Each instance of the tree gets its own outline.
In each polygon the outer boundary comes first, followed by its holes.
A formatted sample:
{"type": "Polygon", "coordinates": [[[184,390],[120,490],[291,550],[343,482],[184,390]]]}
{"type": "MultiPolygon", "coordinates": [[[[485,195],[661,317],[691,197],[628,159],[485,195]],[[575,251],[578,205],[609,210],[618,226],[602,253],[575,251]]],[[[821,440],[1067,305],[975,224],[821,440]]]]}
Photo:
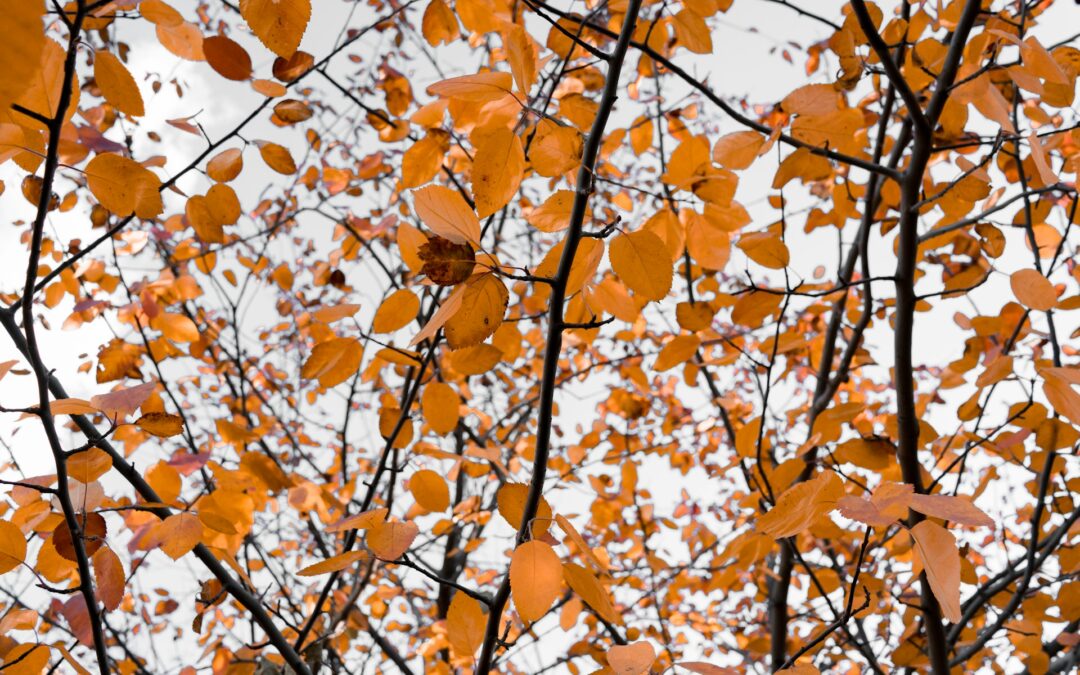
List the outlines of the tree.
{"type": "Polygon", "coordinates": [[[1075,100],[1080,60],[1067,3],[975,0],[834,4],[716,0],[589,2],[466,0],[165,2],[161,0],[17,0],[0,9],[0,169],[11,242],[3,250],[0,438],[10,455],[2,474],[0,658],[7,673],[615,672],[1068,672],[1076,670],[1080,613],[1078,271],[1076,260],[1080,127],[1075,100]],[[769,55],[729,52],[743,18],[777,40],[769,55]],[[728,83],[750,72],[759,87],[740,96],[728,83]],[[804,81],[785,93],[770,91],[772,78],[804,81]]]}

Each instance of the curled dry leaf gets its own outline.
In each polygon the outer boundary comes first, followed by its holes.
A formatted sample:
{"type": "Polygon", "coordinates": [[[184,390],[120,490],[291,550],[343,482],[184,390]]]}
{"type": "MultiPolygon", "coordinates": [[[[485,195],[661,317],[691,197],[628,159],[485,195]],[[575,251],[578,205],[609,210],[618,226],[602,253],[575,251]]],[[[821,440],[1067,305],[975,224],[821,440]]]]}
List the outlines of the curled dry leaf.
{"type": "Polygon", "coordinates": [[[423,262],[420,272],[430,278],[432,282],[442,286],[451,286],[464,282],[471,276],[475,266],[475,252],[469,243],[456,243],[439,236],[432,236],[418,248],[418,257],[423,262]]]}

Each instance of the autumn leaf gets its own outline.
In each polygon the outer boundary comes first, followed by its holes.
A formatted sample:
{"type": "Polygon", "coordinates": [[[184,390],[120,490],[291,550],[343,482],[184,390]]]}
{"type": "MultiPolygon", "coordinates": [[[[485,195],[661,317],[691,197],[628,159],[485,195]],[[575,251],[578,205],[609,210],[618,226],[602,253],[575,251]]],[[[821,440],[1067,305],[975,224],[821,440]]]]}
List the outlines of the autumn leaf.
{"type": "MultiPolygon", "coordinates": [[[[472,170],[473,192],[476,205],[476,215],[480,218],[484,218],[494,213],[508,204],[518,190],[525,167],[525,158],[520,138],[510,130],[503,127],[484,135],[482,141],[477,145],[472,170]]],[[[469,240],[476,242],[480,239],[478,234],[469,240]]],[[[427,224],[428,219],[421,216],[427,224]]]]}
{"type": "Polygon", "coordinates": [[[651,667],[656,658],[656,653],[652,644],[647,641],[640,641],[629,644],[612,646],[607,653],[608,664],[616,675],[640,675],[650,672],[651,667]]]}
{"type": "Polygon", "coordinates": [[[369,529],[366,539],[367,545],[374,555],[383,560],[392,561],[401,557],[408,549],[419,533],[419,529],[415,523],[386,520],[375,524],[369,529]]]}
{"type": "Polygon", "coordinates": [[[178,435],[183,432],[183,422],[180,416],[166,413],[156,412],[152,412],[143,415],[136,421],[136,425],[145,431],[155,436],[166,438],[178,435]]]}
{"type": "Polygon", "coordinates": [[[621,280],[637,295],[647,300],[660,300],[667,295],[671,287],[673,274],[669,256],[663,242],[654,234],[646,230],[620,235],[612,240],[609,251],[612,267],[621,280]]]}
{"type": "Polygon", "coordinates": [[[495,274],[483,274],[467,282],[461,302],[461,307],[447,321],[444,327],[447,344],[455,350],[476,345],[490,337],[502,323],[509,301],[509,293],[502,281],[495,274]]]}
{"type": "Polygon", "coordinates": [[[143,116],[145,112],[144,102],[135,80],[119,58],[107,51],[97,51],[94,58],[94,72],[95,80],[102,91],[103,95],[108,102],[122,112],[135,117],[143,116]]]}
{"type": "Polygon", "coordinates": [[[439,185],[432,185],[413,191],[414,204],[417,214],[427,227],[437,235],[455,244],[462,245],[469,243],[478,244],[480,239],[480,225],[476,214],[459,193],[439,185]]]}
{"type": "Polygon", "coordinates": [[[514,551],[509,570],[511,589],[515,608],[524,621],[533,622],[544,616],[561,592],[562,568],[559,558],[550,545],[540,541],[532,540],[519,545],[514,551]]]}
{"type": "Polygon", "coordinates": [[[22,532],[18,527],[6,520],[0,520],[0,574],[6,573],[18,567],[25,559],[27,550],[26,541],[22,532]]]}
{"type": "Polygon", "coordinates": [[[448,434],[455,429],[460,418],[459,408],[461,401],[454,389],[445,383],[439,382],[431,382],[425,386],[421,398],[422,407],[424,418],[436,434],[443,435],[448,434]]]}
{"type": "Polygon", "coordinates": [[[909,530],[915,543],[915,548],[932,590],[940,605],[944,616],[950,621],[955,623],[961,620],[960,595],[960,563],[959,552],[954,536],[944,528],[926,519],[909,530]]]}
{"type": "Polygon", "coordinates": [[[438,285],[449,286],[458,284],[468,279],[474,270],[475,252],[470,244],[455,244],[446,239],[436,236],[432,236],[418,249],[418,256],[423,263],[420,272],[425,275],[438,285]]]}
{"type": "Polygon", "coordinates": [[[307,379],[317,379],[322,387],[332,387],[343,382],[356,373],[360,366],[363,349],[358,340],[354,338],[333,338],[315,346],[301,369],[301,376],[307,379]]]}
{"type": "Polygon", "coordinates": [[[778,496],[775,506],[767,513],[758,519],[757,529],[777,539],[793,536],[807,529],[823,516],[835,509],[840,498],[843,494],[843,483],[836,473],[826,470],[810,480],[796,484],[778,496]]]}
{"type": "Polygon", "coordinates": [[[311,0],[240,0],[239,6],[242,15],[252,31],[265,46],[280,57],[290,58],[297,50],[311,18],[311,0]]]}
{"type": "Polygon", "coordinates": [[[472,656],[482,643],[486,626],[486,618],[479,601],[461,592],[456,592],[451,601],[447,617],[447,637],[451,646],[459,656],[472,656]]]}
{"type": "Polygon", "coordinates": [[[438,96],[476,103],[483,103],[500,99],[510,94],[513,81],[511,73],[502,72],[488,72],[451,78],[443,80],[428,87],[429,93],[438,96]]]}
{"type": "Polygon", "coordinates": [[[450,492],[445,480],[437,472],[430,470],[422,470],[413,474],[409,481],[409,489],[418,504],[428,511],[437,512],[445,511],[450,506],[450,492]]]}
{"type": "Polygon", "coordinates": [[[363,551],[348,551],[303,568],[296,573],[299,576],[318,576],[344,570],[351,567],[356,563],[366,558],[368,554],[363,551]]]}
{"type": "Polygon", "coordinates": [[[97,155],[86,167],[87,183],[92,193],[104,207],[118,216],[136,215],[140,218],[151,219],[162,213],[164,208],[160,193],[161,182],[154,173],[132,160],[117,154],[107,153],[97,155]]]}

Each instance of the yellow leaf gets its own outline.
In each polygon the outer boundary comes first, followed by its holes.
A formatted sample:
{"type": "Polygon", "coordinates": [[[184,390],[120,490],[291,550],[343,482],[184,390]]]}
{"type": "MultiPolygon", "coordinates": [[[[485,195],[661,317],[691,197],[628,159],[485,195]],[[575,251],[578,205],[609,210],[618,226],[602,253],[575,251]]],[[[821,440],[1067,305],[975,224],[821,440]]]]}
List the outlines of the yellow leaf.
{"type": "Polygon", "coordinates": [[[432,185],[413,191],[414,205],[417,214],[424,224],[436,234],[456,244],[474,243],[479,244],[481,231],[479,220],[475,212],[468,205],[459,193],[444,186],[432,185]]]}
{"type": "Polygon", "coordinates": [[[421,470],[412,475],[407,486],[418,504],[425,509],[432,512],[443,512],[450,506],[450,495],[446,481],[437,472],[430,470],[421,470]]]}
{"type": "Polygon", "coordinates": [[[652,368],[658,372],[663,372],[683,363],[690,359],[695,353],[701,343],[701,339],[696,335],[682,335],[676,337],[666,344],[659,354],[652,368]]]}
{"type": "Polygon", "coordinates": [[[564,563],[563,568],[563,574],[564,578],[573,591],[585,601],[600,616],[609,622],[615,624],[622,624],[621,618],[615,611],[607,592],[596,577],[588,570],[574,563],[564,563]]]}
{"type": "Polygon", "coordinates": [[[385,299],[376,312],[371,329],[377,333],[390,333],[398,330],[417,318],[420,307],[419,298],[411,291],[407,289],[399,289],[385,299]]]}
{"type": "Polygon", "coordinates": [[[266,47],[279,56],[285,59],[291,58],[298,48],[311,17],[311,0],[240,0],[241,14],[256,36],[266,47]]]}
{"type": "Polygon", "coordinates": [[[647,230],[638,231],[621,235],[612,240],[609,252],[612,268],[621,280],[638,296],[647,300],[662,300],[671,289],[673,272],[670,256],[664,243],[657,235],[647,230]]]}
{"type": "Polygon", "coordinates": [[[517,547],[512,556],[509,572],[510,584],[515,608],[522,619],[528,622],[536,621],[545,615],[561,592],[562,568],[558,556],[549,544],[531,539],[517,547]]]}
{"type": "Polygon", "coordinates": [[[145,431],[155,436],[167,438],[178,435],[183,432],[183,424],[181,416],[160,412],[152,412],[143,415],[136,421],[136,425],[145,431]]]}
{"type": "MultiPolygon", "coordinates": [[[[4,11],[0,13],[0,35],[4,36],[4,47],[0,52],[0,110],[7,111],[10,103],[17,100],[30,85],[36,72],[40,67],[48,39],[45,34],[43,0],[20,0],[19,2],[5,3],[4,11]]],[[[48,114],[47,110],[35,110],[43,114],[48,114]]]]}
{"type": "Polygon", "coordinates": [[[833,471],[825,471],[814,478],[794,485],[779,496],[774,507],[767,513],[759,518],[757,529],[777,539],[789,537],[799,533],[810,527],[820,518],[836,508],[838,500],[844,495],[842,480],[833,471]]]}
{"type": "Polygon", "coordinates": [[[651,643],[643,640],[629,644],[612,646],[607,653],[608,663],[615,675],[641,675],[649,672],[652,665],[656,658],[655,650],[651,643]]]}
{"type": "Polygon", "coordinates": [[[1057,303],[1057,294],[1053,285],[1047,278],[1034,269],[1029,269],[1018,270],[1010,276],[1010,283],[1014,295],[1024,306],[1037,311],[1046,311],[1052,309],[1057,303]]]}
{"type": "Polygon", "coordinates": [[[367,546],[379,559],[390,561],[397,560],[406,552],[420,531],[414,522],[384,521],[371,526],[366,537],[367,546]]]}
{"type": "MultiPolygon", "coordinates": [[[[524,510],[529,490],[529,485],[514,483],[506,483],[498,491],[496,496],[497,506],[500,515],[516,530],[521,526],[524,515],[524,510]]],[[[552,510],[545,498],[541,496],[536,515],[531,525],[531,537],[535,539],[542,537],[547,532],[552,520],[552,510]]]]}
{"type": "Polygon", "coordinates": [[[26,541],[20,528],[6,520],[0,520],[0,574],[8,572],[19,566],[25,559],[27,548],[26,541]]]}
{"type": "Polygon", "coordinates": [[[127,216],[133,213],[143,219],[151,219],[162,213],[164,207],[160,193],[161,181],[155,174],[136,162],[120,155],[111,153],[97,155],[86,167],[87,183],[94,196],[104,207],[118,216],[127,216]]]}
{"type": "Polygon", "coordinates": [[[955,623],[961,620],[960,595],[960,563],[959,550],[954,536],[944,528],[928,520],[924,520],[913,527],[910,532],[915,542],[915,549],[928,579],[933,594],[941,606],[943,615],[951,622],[955,623]]]}
{"type": "Polygon", "coordinates": [[[516,193],[520,184],[525,167],[525,157],[520,139],[512,130],[502,127],[483,137],[476,147],[472,171],[472,185],[478,218],[485,218],[506,206],[516,193]]]}
{"type": "Polygon", "coordinates": [[[307,379],[317,379],[322,387],[332,387],[345,381],[359,370],[364,349],[356,338],[333,338],[315,346],[301,370],[301,376],[307,379]]]}
{"type": "Polygon", "coordinates": [[[498,100],[510,94],[513,82],[512,74],[503,72],[487,72],[445,79],[428,87],[428,92],[433,95],[476,103],[484,103],[498,100]]]}
{"type": "Polygon", "coordinates": [[[429,382],[425,387],[421,398],[422,410],[424,418],[433,431],[440,435],[446,435],[455,429],[460,418],[460,398],[450,385],[440,382],[429,382]]]}
{"type": "Polygon", "coordinates": [[[96,52],[94,60],[94,78],[107,102],[122,112],[134,117],[145,115],[144,103],[136,81],[118,57],[110,52],[103,50],[96,52]]]}
{"type": "Polygon", "coordinates": [[[712,151],[713,161],[727,169],[739,170],[748,168],[757,157],[759,151],[765,142],[765,137],[754,131],[741,131],[725,135],[718,139],[712,151]]]}
{"type": "Polygon", "coordinates": [[[477,345],[492,335],[502,323],[508,305],[509,293],[502,281],[493,274],[486,274],[475,277],[466,283],[460,309],[446,322],[444,329],[447,343],[453,350],[477,345]]]}
{"type": "Polygon", "coordinates": [[[367,557],[367,553],[363,551],[355,550],[343,553],[303,568],[297,572],[297,576],[314,576],[331,573],[347,569],[357,562],[367,557]]]}
{"type": "Polygon", "coordinates": [[[483,642],[487,619],[479,601],[461,592],[456,592],[451,601],[447,616],[446,624],[447,638],[458,658],[471,657],[483,642]]]}

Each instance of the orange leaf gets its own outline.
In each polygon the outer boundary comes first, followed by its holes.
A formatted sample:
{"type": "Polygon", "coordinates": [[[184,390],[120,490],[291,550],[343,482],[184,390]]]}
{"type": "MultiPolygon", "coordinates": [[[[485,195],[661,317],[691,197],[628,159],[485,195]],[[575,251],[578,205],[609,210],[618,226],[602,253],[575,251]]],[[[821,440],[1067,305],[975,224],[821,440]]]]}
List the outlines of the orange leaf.
{"type": "Polygon", "coordinates": [[[373,321],[372,330],[377,333],[389,333],[399,330],[417,318],[420,307],[419,298],[411,291],[407,289],[399,289],[385,299],[376,312],[373,321]]]}
{"type": "Polygon", "coordinates": [[[203,42],[203,50],[208,64],[219,74],[229,80],[240,81],[249,79],[252,74],[252,62],[249,54],[242,46],[226,36],[218,35],[205,38],[203,42]]]}
{"type": "Polygon", "coordinates": [[[662,300],[671,289],[673,271],[670,257],[664,242],[655,234],[646,229],[617,236],[610,244],[609,255],[612,268],[624,284],[638,296],[647,300],[662,300]]]}
{"type": "Polygon", "coordinates": [[[512,74],[503,72],[487,72],[445,79],[428,87],[428,92],[437,96],[478,103],[484,103],[501,99],[510,93],[513,85],[512,74]]]}
{"type": "Polygon", "coordinates": [[[436,234],[456,244],[479,243],[481,231],[479,220],[475,212],[468,205],[459,193],[444,186],[432,185],[413,191],[414,205],[417,214],[424,224],[436,234]]]}
{"type": "Polygon", "coordinates": [[[99,51],[95,53],[94,64],[94,78],[104,97],[110,104],[122,112],[135,117],[144,116],[145,110],[143,100],[136,81],[121,61],[113,53],[106,51],[99,51]]]}
{"type": "Polygon", "coordinates": [[[390,561],[397,560],[406,552],[419,532],[419,528],[413,522],[389,521],[383,521],[372,526],[368,532],[366,539],[367,547],[380,559],[390,561]]]}
{"type": "Polygon", "coordinates": [[[7,520],[0,520],[0,574],[8,572],[19,566],[25,559],[27,551],[27,545],[23,533],[19,527],[7,520]]]}
{"type": "Polygon", "coordinates": [[[765,143],[765,137],[754,131],[741,131],[725,135],[718,139],[712,151],[713,161],[727,169],[739,170],[748,168],[758,156],[758,152],[765,143]]]}
{"type": "Polygon", "coordinates": [[[492,335],[503,322],[509,299],[509,293],[501,279],[493,274],[485,274],[475,277],[466,283],[460,307],[447,321],[444,327],[447,344],[453,349],[460,349],[477,345],[492,335]]]}
{"type": "Polygon", "coordinates": [[[452,387],[442,382],[430,382],[425,387],[421,398],[422,410],[424,418],[436,434],[446,435],[455,429],[460,418],[459,407],[461,402],[459,397],[452,387]]]}
{"type": "Polygon", "coordinates": [[[108,611],[117,610],[124,596],[126,577],[122,564],[118,556],[108,546],[104,546],[93,555],[93,564],[96,586],[101,601],[108,611]]]}
{"type": "Polygon", "coordinates": [[[297,576],[315,576],[340,571],[349,568],[357,562],[367,557],[367,553],[363,551],[355,550],[343,553],[303,568],[297,572],[297,576]]]}
{"type": "Polygon", "coordinates": [[[192,550],[201,540],[203,533],[203,525],[199,517],[191,513],[178,513],[167,518],[158,525],[158,532],[161,542],[160,549],[173,560],[177,560],[192,550]]]}
{"type": "Polygon", "coordinates": [[[779,496],[774,507],[767,513],[759,518],[757,529],[777,539],[793,536],[807,529],[819,519],[837,507],[837,502],[844,493],[842,480],[833,471],[825,471],[810,480],[794,485],[779,496]]]}
{"type": "Polygon", "coordinates": [[[451,646],[458,657],[471,657],[483,642],[487,620],[480,602],[462,592],[456,592],[452,598],[447,615],[446,624],[447,638],[451,646]]]}
{"type": "Polygon", "coordinates": [[[1052,283],[1044,276],[1036,270],[1030,268],[1017,271],[1010,276],[1010,283],[1014,295],[1024,306],[1037,311],[1046,311],[1052,309],[1057,304],[1057,294],[1052,283]]]}
{"type": "Polygon", "coordinates": [[[425,509],[432,512],[443,512],[450,506],[450,493],[446,482],[442,476],[431,470],[422,470],[413,474],[408,483],[408,487],[418,504],[425,509]]]}
{"type": "Polygon", "coordinates": [[[665,345],[659,354],[653,366],[654,371],[661,372],[668,370],[689,360],[696,352],[701,343],[701,339],[696,335],[682,335],[676,337],[665,345]]]}
{"type": "MultiPolygon", "coordinates": [[[[529,485],[514,483],[506,483],[498,491],[496,497],[497,507],[500,514],[516,531],[523,522],[525,504],[529,490],[529,485]]],[[[552,510],[546,500],[541,496],[536,515],[531,526],[531,538],[540,538],[548,531],[552,518],[552,510]]]]}
{"type": "Polygon", "coordinates": [[[520,138],[514,132],[502,126],[484,137],[476,144],[472,173],[472,185],[478,218],[484,218],[498,211],[509,203],[518,190],[525,167],[525,157],[520,138]]]}
{"type": "Polygon", "coordinates": [[[370,529],[385,521],[388,511],[385,507],[366,511],[359,514],[347,517],[332,524],[326,528],[326,532],[333,533],[354,529],[370,529]]]}
{"type": "Polygon", "coordinates": [[[118,154],[104,153],[96,156],[85,168],[87,183],[93,195],[104,207],[118,216],[127,216],[133,213],[142,219],[151,219],[162,213],[164,207],[160,193],[161,181],[155,174],[136,162],[118,154]]]}
{"type": "Polygon", "coordinates": [[[241,172],[243,168],[243,157],[242,150],[237,148],[232,148],[223,151],[208,161],[206,170],[209,177],[213,180],[220,182],[228,182],[234,180],[241,172]]]}
{"type": "Polygon", "coordinates": [[[570,587],[600,616],[611,623],[618,624],[622,623],[621,617],[616,613],[611,603],[608,593],[593,574],[585,568],[573,563],[564,563],[563,568],[564,578],[570,587]]]}
{"type": "Polygon", "coordinates": [[[926,574],[932,591],[941,606],[943,615],[950,621],[956,623],[961,619],[960,596],[960,563],[959,550],[954,536],[944,528],[928,520],[924,520],[913,527],[910,532],[915,542],[915,549],[926,574]]]}
{"type": "Polygon", "coordinates": [[[289,150],[278,144],[266,141],[257,141],[261,157],[270,168],[279,173],[285,175],[291,175],[297,173],[297,167],[293,158],[289,150]]]}
{"type": "Polygon", "coordinates": [[[70,456],[67,461],[68,472],[70,477],[84,484],[88,484],[97,480],[111,469],[113,463],[110,455],[97,447],[93,447],[70,456]]]}
{"type": "Polygon", "coordinates": [[[612,646],[607,653],[608,663],[615,675],[641,675],[650,671],[651,666],[656,659],[656,653],[652,644],[647,641],[640,641],[629,644],[612,646]]]}
{"type": "Polygon", "coordinates": [[[301,368],[301,376],[306,379],[318,379],[321,386],[329,388],[345,381],[359,370],[364,349],[356,338],[334,338],[317,344],[301,368]]]}
{"type": "Polygon", "coordinates": [[[311,17],[311,0],[240,0],[240,12],[260,42],[273,52],[283,58],[289,58],[297,51],[311,17]]]}
{"type": "Polygon", "coordinates": [[[181,416],[159,412],[152,412],[143,415],[136,421],[136,425],[145,431],[155,436],[166,438],[181,434],[183,430],[183,422],[181,416]]]}
{"type": "Polygon", "coordinates": [[[545,615],[561,592],[562,570],[559,558],[550,545],[540,541],[530,540],[517,547],[512,556],[509,572],[510,584],[515,608],[522,619],[528,622],[536,621],[545,615]]]}

